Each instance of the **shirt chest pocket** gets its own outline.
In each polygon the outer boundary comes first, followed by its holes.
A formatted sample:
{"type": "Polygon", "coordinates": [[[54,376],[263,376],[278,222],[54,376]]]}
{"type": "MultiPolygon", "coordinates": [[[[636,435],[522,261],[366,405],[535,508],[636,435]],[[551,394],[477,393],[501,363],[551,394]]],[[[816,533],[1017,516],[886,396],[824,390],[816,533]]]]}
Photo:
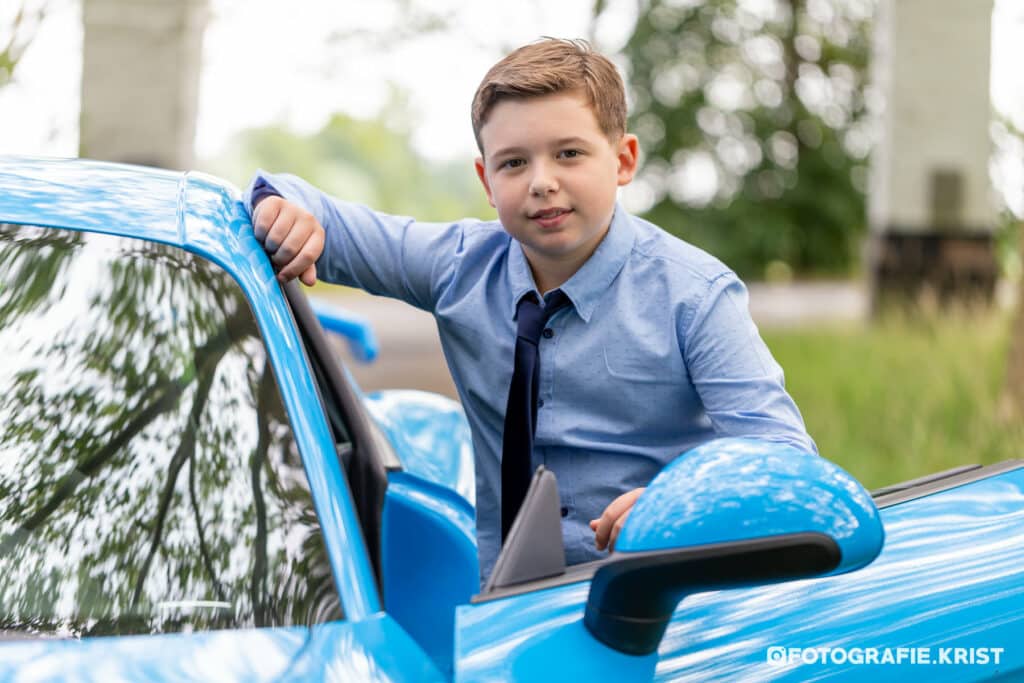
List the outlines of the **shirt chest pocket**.
{"type": "Polygon", "coordinates": [[[680,385],[688,381],[686,370],[681,356],[677,353],[655,353],[632,346],[618,345],[605,345],[603,351],[605,367],[609,375],[615,379],[638,384],[669,385],[680,385]]]}

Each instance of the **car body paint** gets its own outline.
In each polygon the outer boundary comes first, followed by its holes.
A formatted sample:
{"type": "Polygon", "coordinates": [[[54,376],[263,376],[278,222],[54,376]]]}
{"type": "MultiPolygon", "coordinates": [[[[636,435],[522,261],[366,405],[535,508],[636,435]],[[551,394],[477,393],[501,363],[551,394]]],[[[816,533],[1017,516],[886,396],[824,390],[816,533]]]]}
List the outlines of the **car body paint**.
{"type": "Polygon", "coordinates": [[[682,548],[810,532],[822,533],[836,542],[842,556],[834,573],[841,573],[864,566],[878,555],[885,535],[871,496],[854,478],[833,463],[814,454],[801,452],[792,446],[742,438],[724,438],[707,442],[671,462],[656,476],[633,507],[634,523],[624,527],[615,548],[623,553],[682,548]]]}
{"type": "MultiPolygon", "coordinates": [[[[841,677],[900,681],[919,675],[931,680],[979,680],[999,674],[1024,675],[1024,551],[1024,469],[1018,469],[880,510],[887,536],[881,555],[870,566],[852,573],[762,587],[708,592],[683,598],[659,648],[652,680],[814,680],[841,677]],[[1004,647],[1000,666],[942,665],[771,665],[767,661],[769,647],[897,648],[895,647],[1004,647]]],[[[620,655],[588,636],[581,622],[589,581],[458,608],[456,680],[575,680],[595,662],[603,662],[606,680],[650,680],[635,657],[620,655]],[[573,657],[557,656],[572,647],[573,657]]]]}
{"type": "Polygon", "coordinates": [[[402,471],[389,473],[383,518],[382,541],[383,589],[385,608],[409,631],[444,673],[452,672],[455,605],[466,603],[479,590],[479,567],[475,537],[475,483],[469,427],[460,404],[447,398],[425,392],[406,390],[387,390],[364,395],[364,405],[388,438],[402,466],[402,471]]]}
{"type": "Polygon", "coordinates": [[[407,472],[391,472],[389,478],[383,514],[382,539],[383,591],[385,608],[412,636],[443,672],[450,674],[453,669],[455,614],[457,605],[467,603],[479,588],[479,572],[473,511],[466,501],[451,490],[407,472]]]}
{"type": "Polygon", "coordinates": [[[460,495],[472,508],[475,504],[475,473],[470,430],[464,412],[458,403],[441,395],[409,390],[387,390],[368,394],[364,398],[365,405],[391,442],[404,470],[449,489],[460,495]]]}
{"type": "Polygon", "coordinates": [[[310,304],[320,324],[325,330],[339,335],[345,339],[354,358],[363,363],[372,363],[376,358],[379,352],[379,344],[369,322],[363,317],[324,301],[314,299],[310,299],[310,304]]]}
{"type": "Polygon", "coordinates": [[[0,657],[0,680],[64,681],[69,680],[102,683],[118,680],[181,681],[245,680],[250,681],[311,680],[352,681],[444,681],[439,671],[422,654],[406,633],[388,615],[378,614],[358,622],[333,622],[312,627],[268,628],[136,636],[106,637],[77,640],[36,640],[5,644],[0,657]]]}

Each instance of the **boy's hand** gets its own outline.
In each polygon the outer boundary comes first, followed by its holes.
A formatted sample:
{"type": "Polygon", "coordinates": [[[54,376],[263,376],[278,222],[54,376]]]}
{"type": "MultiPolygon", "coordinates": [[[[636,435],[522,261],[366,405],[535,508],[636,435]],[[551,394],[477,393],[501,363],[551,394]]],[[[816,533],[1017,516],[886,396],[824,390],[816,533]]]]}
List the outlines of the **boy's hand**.
{"type": "Polygon", "coordinates": [[[316,281],[316,262],[324,248],[324,230],[314,216],[300,207],[278,196],[269,196],[259,201],[253,212],[254,237],[263,244],[278,272],[277,278],[283,284],[298,276],[305,285],[312,286],[316,281]]]}
{"type": "Polygon", "coordinates": [[[620,532],[636,500],[646,488],[636,488],[620,496],[607,506],[600,518],[590,521],[590,527],[595,533],[595,543],[598,550],[603,550],[607,548],[610,552],[614,550],[614,546],[620,532]]]}

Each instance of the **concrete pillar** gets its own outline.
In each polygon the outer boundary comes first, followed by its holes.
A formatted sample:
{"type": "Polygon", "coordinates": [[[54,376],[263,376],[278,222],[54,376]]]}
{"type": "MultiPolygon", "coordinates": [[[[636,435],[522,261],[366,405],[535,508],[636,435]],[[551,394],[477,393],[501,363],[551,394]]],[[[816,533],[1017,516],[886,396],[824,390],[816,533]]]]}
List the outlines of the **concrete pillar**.
{"type": "Polygon", "coordinates": [[[194,144],[202,38],[208,15],[207,0],[83,0],[84,36],[80,131],[80,157],[136,163],[186,171],[194,164],[194,144]]]}
{"type": "Polygon", "coordinates": [[[891,295],[903,300],[916,298],[929,289],[943,302],[964,298],[992,298],[997,270],[993,239],[995,216],[991,200],[988,167],[990,152],[990,40],[993,0],[879,0],[873,58],[873,82],[884,98],[879,143],[872,159],[868,212],[871,231],[868,253],[875,306],[891,295]]]}

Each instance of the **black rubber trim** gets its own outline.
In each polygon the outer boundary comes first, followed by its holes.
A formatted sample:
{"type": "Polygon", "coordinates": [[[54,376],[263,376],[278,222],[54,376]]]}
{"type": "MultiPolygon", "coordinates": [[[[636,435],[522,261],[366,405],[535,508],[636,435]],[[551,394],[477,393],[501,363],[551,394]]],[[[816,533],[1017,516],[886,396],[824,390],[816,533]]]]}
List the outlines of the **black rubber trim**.
{"type": "Polygon", "coordinates": [[[971,464],[958,467],[895,484],[871,491],[872,498],[877,498],[881,496],[905,490],[957,475],[962,473],[980,468],[980,464],[971,464]]]}
{"type": "Polygon", "coordinates": [[[497,588],[489,592],[477,594],[471,597],[470,604],[476,604],[483,603],[508,597],[591,580],[598,569],[614,559],[610,556],[608,558],[580,564],[568,566],[565,573],[560,575],[507,587],[497,588]]]}
{"type": "Polygon", "coordinates": [[[334,433],[337,441],[349,441],[352,448],[339,451],[339,457],[359,520],[367,550],[379,587],[381,583],[381,535],[383,508],[387,484],[387,471],[400,469],[397,459],[369,417],[360,399],[348,382],[336,360],[331,346],[298,282],[294,280],[282,286],[284,290],[316,379],[328,420],[335,432],[339,431],[338,419],[343,423],[344,434],[334,433]]]}
{"type": "Polygon", "coordinates": [[[872,495],[876,507],[883,508],[895,505],[1018,469],[1024,467],[1024,460],[1016,459],[985,466],[975,465],[965,466],[930,475],[873,491],[872,495]]]}
{"type": "MultiPolygon", "coordinates": [[[[652,554],[661,554],[667,551],[656,551],[652,553],[613,553],[607,558],[587,563],[569,566],[564,574],[513,586],[496,589],[490,592],[474,595],[470,601],[472,605],[561,586],[591,580],[601,568],[625,558],[634,558],[652,554]]],[[[761,539],[704,545],[693,548],[687,548],[672,552],[682,553],[691,555],[691,559],[697,559],[717,557],[722,553],[734,552],[738,548],[756,547],[756,544],[763,543],[770,547],[775,547],[780,543],[788,543],[788,539],[805,536],[822,537],[834,545],[830,538],[822,534],[808,532],[804,534],[791,534],[761,539]]]]}

